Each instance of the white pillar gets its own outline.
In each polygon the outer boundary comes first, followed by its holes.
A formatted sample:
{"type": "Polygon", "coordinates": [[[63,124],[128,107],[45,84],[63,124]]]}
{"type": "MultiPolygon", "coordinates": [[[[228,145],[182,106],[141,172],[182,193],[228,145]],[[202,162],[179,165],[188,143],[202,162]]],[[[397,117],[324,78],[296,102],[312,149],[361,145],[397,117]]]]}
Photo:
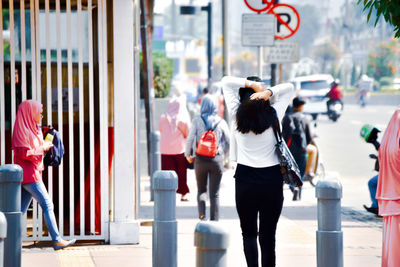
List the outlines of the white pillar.
{"type": "Polygon", "coordinates": [[[110,244],[130,244],[139,242],[139,224],[135,217],[135,203],[136,196],[135,185],[136,181],[135,172],[135,148],[134,143],[135,137],[134,133],[135,127],[135,105],[134,74],[134,36],[136,29],[134,29],[134,1],[130,0],[121,0],[117,1],[113,1],[113,47],[114,63],[113,67],[114,73],[113,77],[114,89],[114,195],[114,220],[110,222],[110,244]]]}

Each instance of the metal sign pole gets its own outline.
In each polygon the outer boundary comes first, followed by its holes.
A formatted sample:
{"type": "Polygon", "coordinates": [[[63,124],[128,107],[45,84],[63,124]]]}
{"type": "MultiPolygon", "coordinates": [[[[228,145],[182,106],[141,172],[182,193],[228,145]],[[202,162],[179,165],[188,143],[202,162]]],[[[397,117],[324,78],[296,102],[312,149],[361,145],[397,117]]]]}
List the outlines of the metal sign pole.
{"type": "Polygon", "coordinates": [[[263,59],[262,61],[263,56],[262,47],[260,46],[257,47],[258,51],[258,76],[261,80],[262,78],[262,77],[263,59]]]}
{"type": "MultiPolygon", "coordinates": [[[[270,67],[271,71],[270,85],[273,86],[277,85],[276,84],[276,64],[272,63],[270,67]]],[[[274,5],[279,3],[279,0],[275,0],[277,1],[274,1],[274,5]]]]}

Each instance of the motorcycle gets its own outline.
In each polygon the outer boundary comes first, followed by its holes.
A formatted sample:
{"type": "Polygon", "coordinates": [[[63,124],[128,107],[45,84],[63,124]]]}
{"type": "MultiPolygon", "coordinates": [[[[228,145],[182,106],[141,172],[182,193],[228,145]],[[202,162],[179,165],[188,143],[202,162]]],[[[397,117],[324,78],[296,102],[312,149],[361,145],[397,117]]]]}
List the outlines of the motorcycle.
{"type": "Polygon", "coordinates": [[[336,122],[339,117],[341,116],[343,108],[343,104],[338,100],[334,100],[327,103],[328,110],[327,112],[328,118],[334,122],[336,122]]]}

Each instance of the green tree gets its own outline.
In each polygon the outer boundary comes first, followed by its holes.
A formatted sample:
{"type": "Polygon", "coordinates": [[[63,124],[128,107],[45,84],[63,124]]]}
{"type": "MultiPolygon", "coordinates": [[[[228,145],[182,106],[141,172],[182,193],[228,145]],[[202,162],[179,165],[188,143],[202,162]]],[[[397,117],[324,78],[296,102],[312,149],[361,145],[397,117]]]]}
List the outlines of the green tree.
{"type": "Polygon", "coordinates": [[[368,22],[375,11],[376,13],[375,26],[382,15],[384,20],[393,26],[394,26],[395,37],[397,38],[400,37],[400,1],[390,0],[358,0],[358,4],[362,3],[364,6],[364,11],[368,10],[367,22],[368,22]]]}
{"type": "Polygon", "coordinates": [[[328,68],[328,65],[333,66],[334,66],[336,62],[339,58],[340,56],[340,52],[338,48],[335,44],[331,43],[327,44],[325,44],[317,48],[315,52],[315,55],[321,63],[321,69],[323,73],[327,72],[328,68]]]}
{"type": "Polygon", "coordinates": [[[172,76],[173,68],[173,61],[165,56],[164,54],[160,53],[153,53],[153,61],[154,79],[155,97],[160,98],[166,97],[170,92],[172,76]]]}
{"type": "Polygon", "coordinates": [[[394,62],[396,52],[395,52],[397,45],[397,40],[394,39],[388,42],[382,42],[373,52],[369,54],[367,69],[367,75],[374,78],[377,82],[383,77],[393,77],[395,72],[396,72],[396,68],[394,62]]]}
{"type": "MultiPolygon", "coordinates": [[[[152,56],[153,64],[154,78],[154,82],[155,98],[161,98],[165,97],[169,94],[171,86],[173,67],[173,61],[165,56],[163,53],[159,53],[153,52],[152,56]]],[[[144,97],[143,76],[143,70],[140,73],[141,92],[140,93],[142,99],[144,97]]],[[[140,57],[140,66],[142,66],[142,57],[140,57]]]]}
{"type": "Polygon", "coordinates": [[[359,78],[359,73],[358,75],[357,69],[355,64],[353,64],[351,75],[351,85],[355,85],[359,78]]]}

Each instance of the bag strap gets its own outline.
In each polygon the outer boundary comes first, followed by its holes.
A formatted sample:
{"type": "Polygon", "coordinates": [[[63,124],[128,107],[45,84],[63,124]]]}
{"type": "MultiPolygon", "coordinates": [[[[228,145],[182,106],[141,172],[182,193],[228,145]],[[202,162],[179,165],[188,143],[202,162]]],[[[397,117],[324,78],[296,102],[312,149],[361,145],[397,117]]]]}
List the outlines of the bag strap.
{"type": "Polygon", "coordinates": [[[278,143],[282,143],[282,135],[280,127],[280,124],[278,118],[275,113],[275,119],[272,125],[273,130],[274,134],[275,137],[278,143]]]}
{"type": "Polygon", "coordinates": [[[213,128],[209,129],[207,129],[207,124],[204,118],[202,118],[204,117],[200,115],[200,117],[201,117],[207,131],[210,130],[214,131],[218,125],[221,121],[223,119],[221,119],[217,122],[213,128]]]}

